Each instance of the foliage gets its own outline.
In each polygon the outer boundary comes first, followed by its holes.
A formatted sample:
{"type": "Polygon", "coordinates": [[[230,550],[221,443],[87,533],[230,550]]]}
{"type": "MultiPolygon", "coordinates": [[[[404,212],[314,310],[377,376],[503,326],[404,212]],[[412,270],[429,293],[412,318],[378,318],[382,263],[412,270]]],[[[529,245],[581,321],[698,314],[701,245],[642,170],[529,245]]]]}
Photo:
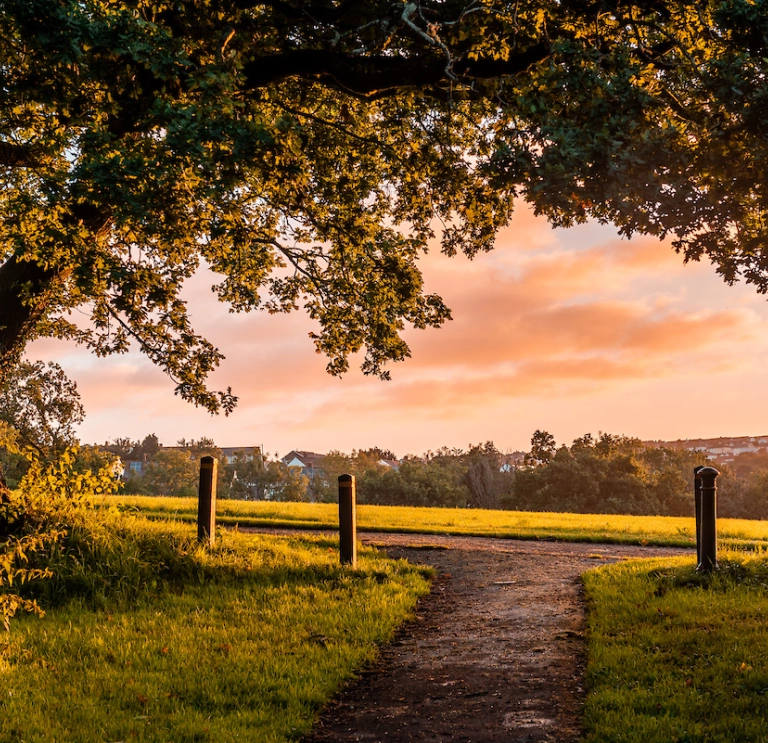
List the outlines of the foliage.
{"type": "Polygon", "coordinates": [[[457,460],[448,456],[437,455],[423,461],[417,458],[405,458],[397,471],[391,470],[380,471],[368,470],[361,479],[358,488],[360,502],[385,505],[433,506],[460,507],[467,506],[468,492],[462,480],[467,469],[457,460]]]}
{"type": "Polygon", "coordinates": [[[119,486],[118,480],[123,470],[123,466],[118,456],[100,447],[87,445],[82,445],[76,448],[76,456],[73,465],[75,471],[80,472],[98,472],[103,471],[111,473],[112,478],[119,486]]]}
{"type": "Polygon", "coordinates": [[[267,459],[259,450],[254,449],[256,455],[249,455],[243,450],[236,452],[234,461],[224,465],[227,482],[231,483],[226,493],[226,497],[248,500],[297,501],[307,500],[309,496],[308,488],[309,480],[295,468],[289,467],[281,461],[267,459]]]}
{"type": "Polygon", "coordinates": [[[402,329],[438,326],[451,316],[439,296],[425,293],[417,261],[442,223],[441,250],[450,255],[488,250],[519,196],[559,226],[594,218],[616,224],[623,234],[673,235],[686,260],[710,259],[728,282],[741,277],[768,290],[766,198],[768,21],[764,0],[709,0],[695,4],[673,0],[591,3],[533,0],[517,3],[438,2],[330,4],[322,0],[251,3],[73,0],[4,0],[0,17],[0,179],[0,375],[8,372],[29,340],[40,335],[72,336],[102,355],[125,351],[131,339],[175,380],[177,394],[211,410],[230,410],[237,400],[229,391],[214,393],[204,383],[221,358],[219,350],[193,331],[182,295],[183,285],[202,264],[214,271],[218,296],[236,311],[305,309],[317,325],[312,337],[334,374],[346,371],[350,355],[363,350],[363,371],[387,376],[386,364],[409,356],[402,329]],[[91,325],[74,324],[67,315],[77,309],[88,313],[91,325]]]}
{"type": "MultiPolygon", "coordinates": [[[[406,456],[399,463],[383,449],[353,450],[350,455],[334,450],[325,455],[315,477],[310,481],[278,460],[271,460],[254,447],[255,456],[239,451],[233,462],[225,462],[213,440],[181,441],[183,449],[158,448],[159,455],[150,456],[145,476],[131,476],[125,485],[129,493],[162,495],[191,495],[197,492],[198,464],[189,457],[210,454],[219,458],[218,489],[219,498],[294,501],[337,502],[339,475],[346,473],[356,476],[358,501],[364,504],[489,508],[580,513],[687,515],[692,511],[693,468],[708,461],[703,453],[647,444],[627,436],[601,433],[595,438],[589,433],[559,447],[550,432],[538,430],[532,435],[531,452],[501,453],[491,441],[464,449],[443,448],[420,457],[406,456]]],[[[724,466],[718,482],[720,515],[735,518],[768,518],[768,473],[760,454],[738,461],[738,466],[724,466]]],[[[135,451],[140,446],[137,441],[128,452],[135,451]]]]}
{"type": "Polygon", "coordinates": [[[722,569],[709,577],[697,575],[690,559],[643,560],[604,567],[584,574],[588,608],[588,694],[585,711],[585,743],[636,743],[678,741],[746,742],[764,740],[764,697],[768,682],[768,667],[765,662],[768,645],[764,628],[768,599],[768,568],[764,553],[752,558],[733,553],[722,560],[722,569]]]}
{"type": "Polygon", "coordinates": [[[1,662],[7,693],[0,701],[0,739],[46,742],[68,740],[91,741],[118,740],[171,741],[266,740],[286,743],[307,732],[317,712],[354,672],[375,660],[378,648],[411,613],[417,598],[428,590],[426,571],[385,557],[371,549],[361,549],[357,570],[340,567],[336,543],[326,538],[265,536],[223,532],[212,550],[197,544],[193,527],[166,522],[154,524],[132,516],[111,514],[107,523],[84,522],[83,529],[97,534],[100,545],[82,576],[94,576],[96,602],[71,577],[59,601],[49,609],[43,622],[20,616],[3,644],[1,662]]]}
{"type": "Polygon", "coordinates": [[[85,414],[75,382],[70,380],[58,364],[49,361],[47,367],[41,360],[33,363],[24,361],[3,375],[0,390],[0,420],[17,430],[19,444],[23,447],[34,447],[40,455],[52,458],[77,442],[75,426],[83,421],[85,414]]]}
{"type": "Polygon", "coordinates": [[[7,631],[10,621],[19,610],[37,614],[43,613],[33,596],[37,582],[43,579],[59,578],[52,566],[53,556],[59,552],[76,531],[84,513],[90,509],[92,496],[115,491],[114,471],[110,466],[95,472],[77,470],[77,449],[66,449],[54,462],[43,463],[32,449],[20,450],[6,437],[5,447],[24,455],[29,461],[29,468],[15,491],[0,491],[0,615],[7,631]]]}
{"type": "Polygon", "coordinates": [[[525,459],[526,464],[534,465],[534,466],[546,464],[554,457],[557,449],[556,443],[554,438],[549,432],[536,430],[532,436],[531,441],[531,449],[525,459]]]}
{"type": "Polygon", "coordinates": [[[361,501],[365,498],[363,480],[367,477],[373,477],[386,471],[387,467],[380,465],[379,448],[366,450],[353,450],[350,456],[337,450],[329,451],[323,458],[320,464],[321,472],[317,473],[309,483],[310,500],[314,502],[338,502],[338,478],[343,474],[353,475],[356,479],[358,497],[361,501]]]}
{"type": "Polygon", "coordinates": [[[490,440],[483,445],[471,446],[463,457],[463,461],[466,467],[466,473],[463,478],[469,493],[468,505],[475,508],[497,508],[501,507],[509,502],[514,486],[514,478],[510,475],[512,471],[502,454],[490,440]]]}
{"type": "Polygon", "coordinates": [[[152,460],[148,462],[144,474],[130,477],[126,484],[127,489],[133,492],[157,495],[178,496],[191,496],[197,493],[199,478],[199,463],[192,459],[188,451],[176,449],[162,449],[155,454],[152,460]]]}
{"type": "MultiPolygon", "coordinates": [[[[337,473],[348,472],[357,476],[358,501],[369,504],[490,508],[581,513],[609,513],[683,515],[691,513],[693,467],[707,460],[700,453],[645,445],[637,439],[602,433],[595,439],[589,434],[575,440],[571,447],[558,446],[550,432],[536,430],[531,441],[531,451],[524,455],[502,454],[492,442],[470,446],[467,450],[446,448],[417,457],[405,457],[397,469],[379,466],[354,451],[351,456],[332,451],[325,459],[323,482],[328,491],[327,499],[331,501],[337,473]]],[[[727,515],[752,516],[743,509],[727,515]]],[[[743,494],[742,501],[758,497],[743,494]]]]}
{"type": "Polygon", "coordinates": [[[147,435],[142,441],[133,441],[127,437],[119,437],[101,447],[106,451],[112,452],[123,459],[141,460],[145,458],[150,458],[156,454],[160,448],[159,438],[154,433],[147,435]]]}
{"type": "Polygon", "coordinates": [[[28,468],[28,460],[22,454],[18,444],[18,432],[4,421],[0,420],[0,499],[9,488],[15,489],[28,468]]]}
{"type": "Polygon", "coordinates": [[[693,467],[708,460],[700,453],[646,445],[637,439],[603,433],[596,440],[589,434],[575,440],[570,448],[566,446],[557,447],[553,437],[546,432],[537,431],[532,442],[532,451],[524,460],[530,464],[517,469],[512,494],[506,499],[507,506],[519,509],[563,511],[587,513],[606,513],[686,515],[692,512],[693,467]],[[547,441],[547,450],[543,453],[537,450],[538,439],[547,441]]]}

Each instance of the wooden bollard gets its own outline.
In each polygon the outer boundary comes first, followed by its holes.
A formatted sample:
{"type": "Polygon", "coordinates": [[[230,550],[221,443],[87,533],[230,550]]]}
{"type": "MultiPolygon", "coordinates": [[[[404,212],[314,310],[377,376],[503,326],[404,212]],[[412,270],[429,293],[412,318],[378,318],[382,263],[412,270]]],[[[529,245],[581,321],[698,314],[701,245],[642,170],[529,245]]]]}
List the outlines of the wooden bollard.
{"type": "Polygon", "coordinates": [[[355,476],[345,474],[338,477],[339,499],[339,524],[340,546],[340,560],[342,565],[347,564],[355,567],[357,563],[356,514],[356,493],[355,476]]]}
{"type": "Polygon", "coordinates": [[[198,514],[198,541],[206,543],[211,546],[215,545],[216,506],[217,460],[211,456],[203,456],[200,462],[198,514]]]}
{"type": "Polygon", "coordinates": [[[716,498],[716,481],[719,471],[711,467],[704,467],[698,473],[701,480],[701,535],[700,558],[697,570],[701,572],[711,572],[718,568],[717,557],[717,539],[716,516],[717,511],[716,498]]]}
{"type": "Polygon", "coordinates": [[[694,495],[695,515],[696,537],[696,562],[698,567],[701,561],[701,482],[700,471],[704,469],[704,465],[699,465],[694,468],[694,495]]]}

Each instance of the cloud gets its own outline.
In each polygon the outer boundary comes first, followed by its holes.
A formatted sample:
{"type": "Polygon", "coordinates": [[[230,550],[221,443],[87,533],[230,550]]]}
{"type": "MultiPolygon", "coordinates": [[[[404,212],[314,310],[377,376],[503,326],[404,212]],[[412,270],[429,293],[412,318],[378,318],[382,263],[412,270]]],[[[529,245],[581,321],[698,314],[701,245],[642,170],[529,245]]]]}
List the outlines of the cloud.
{"type": "Polygon", "coordinates": [[[579,412],[586,423],[571,423],[582,434],[593,411],[609,410],[614,422],[623,406],[635,414],[643,394],[660,427],[684,402],[679,389],[692,391],[711,377],[731,391],[766,362],[768,343],[764,327],[768,312],[749,287],[726,287],[707,264],[685,266],[669,245],[650,238],[620,240],[612,230],[596,225],[556,232],[526,210],[520,210],[511,225],[500,234],[496,251],[470,260],[431,252],[423,261],[426,290],[442,294],[456,319],[439,330],[406,331],[413,358],[392,367],[393,381],[387,384],[352,371],[341,380],[325,375],[326,359],[316,354],[308,335],[314,324],[303,315],[230,314],[209,290],[215,278],[201,273],[185,292],[195,326],[228,357],[210,381],[215,389],[231,386],[242,402],[232,418],[212,418],[173,396],[173,383],[138,354],[102,360],[58,341],[38,341],[30,351],[35,358],[57,358],[78,382],[89,415],[82,432],[85,440],[102,440],[119,435],[139,436],[155,430],[167,444],[183,436],[211,435],[224,446],[257,442],[286,451],[291,447],[325,449],[381,444],[411,451],[493,436],[500,445],[522,445],[500,439],[498,431],[556,427],[536,416],[579,412]],[[655,403],[660,397],[667,401],[661,410],[655,403]],[[515,410],[523,418],[509,421],[515,410]]]}

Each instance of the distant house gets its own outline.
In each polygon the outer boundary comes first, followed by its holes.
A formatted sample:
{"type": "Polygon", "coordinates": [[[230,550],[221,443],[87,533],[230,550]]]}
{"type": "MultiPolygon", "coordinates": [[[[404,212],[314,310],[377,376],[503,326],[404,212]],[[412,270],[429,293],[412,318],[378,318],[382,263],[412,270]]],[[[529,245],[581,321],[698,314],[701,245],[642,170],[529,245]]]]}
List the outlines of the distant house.
{"type": "Polygon", "coordinates": [[[380,459],[378,462],[379,465],[385,467],[395,471],[398,471],[400,467],[400,460],[394,460],[380,459]]]}
{"type": "Polygon", "coordinates": [[[323,468],[322,463],[326,455],[311,452],[293,450],[280,459],[286,466],[291,467],[300,468],[302,474],[309,478],[310,480],[323,475],[323,468]]]}
{"type": "Polygon", "coordinates": [[[243,452],[245,461],[250,461],[255,457],[260,456],[261,452],[260,447],[219,447],[222,453],[223,461],[231,465],[235,461],[238,452],[243,452]]]}
{"type": "MultiPolygon", "coordinates": [[[[235,461],[238,452],[243,452],[245,456],[245,460],[249,461],[260,454],[260,447],[250,447],[236,446],[234,447],[217,447],[222,453],[222,458],[219,464],[231,464],[235,461]]],[[[189,446],[161,446],[161,449],[166,451],[173,450],[190,452],[190,459],[195,458],[189,446]]]]}
{"type": "MultiPolygon", "coordinates": [[[[243,452],[245,456],[245,461],[249,461],[255,457],[260,455],[261,451],[261,447],[247,447],[238,446],[234,447],[218,447],[222,453],[222,457],[220,461],[220,466],[234,463],[239,452],[243,452]]],[[[146,454],[140,459],[122,459],[123,468],[122,473],[122,479],[126,480],[131,477],[145,474],[148,464],[148,459],[146,454]]],[[[159,451],[176,451],[189,452],[189,459],[196,459],[189,447],[177,446],[165,446],[160,445],[159,451]]]]}
{"type": "Polygon", "coordinates": [[[127,479],[130,477],[143,474],[147,465],[146,457],[142,460],[123,460],[123,465],[122,478],[127,479]]]}

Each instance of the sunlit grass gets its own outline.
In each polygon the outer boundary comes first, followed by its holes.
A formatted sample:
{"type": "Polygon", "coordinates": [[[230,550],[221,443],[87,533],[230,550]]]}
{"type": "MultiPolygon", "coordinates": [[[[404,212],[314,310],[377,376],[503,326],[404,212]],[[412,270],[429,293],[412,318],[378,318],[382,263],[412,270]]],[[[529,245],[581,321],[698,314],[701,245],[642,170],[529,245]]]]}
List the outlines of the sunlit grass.
{"type": "MultiPolygon", "coordinates": [[[[149,582],[130,602],[100,594],[96,607],[91,599],[58,600],[43,619],[23,615],[12,622],[11,632],[0,638],[0,741],[35,743],[141,741],[164,743],[246,741],[278,743],[296,739],[309,730],[317,712],[346,679],[375,658],[378,645],[390,639],[395,628],[410,614],[418,596],[429,590],[425,573],[401,561],[393,561],[370,549],[361,549],[358,569],[340,568],[336,541],[317,535],[288,537],[223,533],[214,551],[194,547],[194,530],[190,525],[136,520],[129,529],[141,530],[144,543],[169,540],[186,552],[183,581],[149,582]]],[[[157,564],[159,575],[168,567],[157,564]]]]}
{"type": "MultiPolygon", "coordinates": [[[[485,536],[527,539],[553,539],[577,541],[678,546],[691,547],[695,542],[695,526],[693,518],[591,514],[545,513],[466,509],[420,508],[358,505],[358,530],[485,536]]],[[[338,507],[332,504],[281,503],[220,500],[217,505],[217,517],[220,524],[279,528],[332,529],[338,528],[338,507]]],[[[109,502],[117,502],[153,517],[172,517],[183,520],[195,520],[197,516],[197,501],[193,498],[163,498],[128,496],[111,496],[109,502]]],[[[737,548],[752,548],[763,545],[768,546],[768,521],[755,521],[739,519],[719,519],[718,526],[721,545],[737,548]]]]}
{"type": "Polygon", "coordinates": [[[589,692],[585,712],[585,743],[658,743],[708,741],[715,743],[756,743],[768,740],[768,633],[764,632],[768,613],[768,566],[764,555],[750,559],[742,553],[730,553],[723,562],[723,569],[710,581],[696,575],[688,560],[645,560],[604,567],[583,576],[589,604],[589,655],[587,676],[589,692]]]}

